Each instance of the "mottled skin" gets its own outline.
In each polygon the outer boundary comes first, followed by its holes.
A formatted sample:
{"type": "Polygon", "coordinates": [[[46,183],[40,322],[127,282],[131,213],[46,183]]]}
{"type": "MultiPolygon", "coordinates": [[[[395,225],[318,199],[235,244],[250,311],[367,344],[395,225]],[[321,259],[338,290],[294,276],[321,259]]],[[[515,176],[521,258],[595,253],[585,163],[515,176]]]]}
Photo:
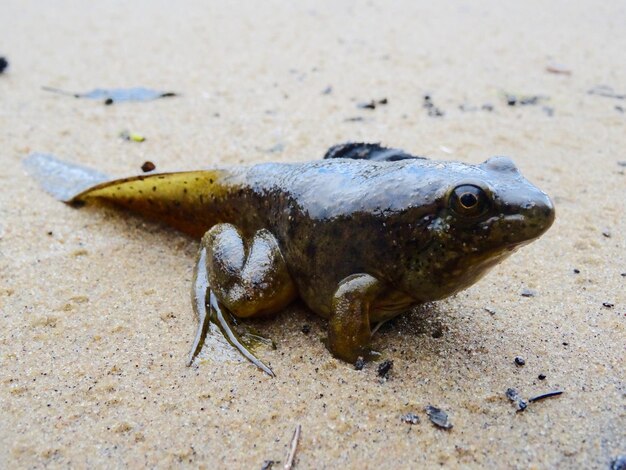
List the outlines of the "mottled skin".
{"type": "Polygon", "coordinates": [[[523,178],[510,159],[496,156],[479,165],[427,160],[370,144],[349,144],[331,148],[325,160],[303,163],[278,163],[205,171],[144,176],[100,184],[68,200],[73,203],[99,197],[170,224],[202,239],[194,283],[194,307],[201,321],[191,357],[200,349],[207,319],[211,319],[249,359],[271,374],[271,370],[248,352],[228,321],[216,319],[223,307],[239,318],[277,313],[298,296],[315,312],[329,320],[328,348],[336,357],[351,362],[368,355],[372,325],[393,317],[421,303],[445,298],[474,283],[517,248],[541,236],[554,221],[554,208],[548,196],[523,178]]]}

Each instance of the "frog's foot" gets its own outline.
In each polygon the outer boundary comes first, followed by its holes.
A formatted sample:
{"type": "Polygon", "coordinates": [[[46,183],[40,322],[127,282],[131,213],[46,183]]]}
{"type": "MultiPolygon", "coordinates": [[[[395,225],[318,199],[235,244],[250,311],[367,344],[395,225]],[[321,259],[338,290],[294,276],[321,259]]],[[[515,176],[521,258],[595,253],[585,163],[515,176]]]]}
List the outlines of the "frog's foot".
{"type": "Polygon", "coordinates": [[[368,347],[372,336],[369,316],[371,304],[382,290],[381,283],[375,278],[368,274],[354,274],[341,281],[333,298],[332,305],[332,311],[329,323],[328,347],[334,356],[350,363],[354,363],[359,357],[370,358],[376,354],[368,347]]]}
{"type": "Polygon", "coordinates": [[[250,350],[254,344],[264,343],[275,347],[273,342],[253,333],[238,333],[232,313],[235,317],[240,318],[271,314],[284,309],[296,296],[296,290],[274,236],[267,230],[257,231],[247,244],[237,229],[232,225],[223,223],[215,226],[204,235],[195,272],[192,294],[194,309],[198,315],[199,326],[190,357],[191,361],[200,350],[210,322],[215,324],[227,340],[248,360],[273,377],[274,375],[270,368],[257,358],[250,350]]]}
{"type": "MultiPolygon", "coordinates": [[[[206,267],[206,250],[203,246],[200,251],[194,272],[194,279],[192,293],[192,302],[194,311],[198,317],[198,327],[188,359],[187,366],[191,365],[193,361],[202,348],[211,323],[215,324],[226,339],[233,346],[247,359],[270,376],[275,376],[272,370],[252,353],[249,348],[252,338],[247,341],[243,341],[237,331],[233,320],[229,312],[222,308],[214,293],[210,289],[206,267]]],[[[257,335],[247,334],[257,339],[257,335]]],[[[259,339],[269,340],[258,335],[259,339]]]]}
{"type": "Polygon", "coordinates": [[[422,157],[411,155],[402,150],[384,147],[377,143],[356,143],[349,142],[331,147],[322,158],[327,159],[334,159],[339,158],[390,162],[408,159],[425,159],[422,157]]]}

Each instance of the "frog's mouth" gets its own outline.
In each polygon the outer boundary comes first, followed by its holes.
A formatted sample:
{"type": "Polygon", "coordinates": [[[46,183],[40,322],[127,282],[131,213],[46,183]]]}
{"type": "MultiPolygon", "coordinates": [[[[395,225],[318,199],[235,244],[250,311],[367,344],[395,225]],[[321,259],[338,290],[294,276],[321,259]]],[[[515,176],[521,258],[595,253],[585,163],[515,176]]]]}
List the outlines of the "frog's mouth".
{"type": "Polygon", "coordinates": [[[508,250],[512,251],[531,242],[539,237],[549,229],[555,220],[555,212],[551,200],[546,196],[544,200],[530,204],[514,213],[505,213],[488,218],[478,226],[478,232],[483,232],[488,244],[496,251],[508,250]]]}

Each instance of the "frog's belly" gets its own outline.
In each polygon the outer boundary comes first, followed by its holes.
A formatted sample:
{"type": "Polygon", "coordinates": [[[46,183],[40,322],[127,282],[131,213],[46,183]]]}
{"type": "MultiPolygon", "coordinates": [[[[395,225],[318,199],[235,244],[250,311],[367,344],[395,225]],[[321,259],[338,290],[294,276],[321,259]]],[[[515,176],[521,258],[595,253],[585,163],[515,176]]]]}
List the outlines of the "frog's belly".
{"type": "Polygon", "coordinates": [[[370,323],[376,323],[388,320],[396,316],[409,310],[418,303],[414,299],[399,291],[391,291],[375,300],[370,310],[370,323]]]}

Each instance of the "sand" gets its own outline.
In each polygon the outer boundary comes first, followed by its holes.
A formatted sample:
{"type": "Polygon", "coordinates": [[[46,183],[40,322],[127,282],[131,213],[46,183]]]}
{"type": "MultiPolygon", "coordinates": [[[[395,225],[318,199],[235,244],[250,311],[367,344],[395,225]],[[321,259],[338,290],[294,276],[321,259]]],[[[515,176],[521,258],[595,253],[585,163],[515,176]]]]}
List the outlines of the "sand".
{"type": "Polygon", "coordinates": [[[297,468],[606,468],[617,455],[626,454],[625,375],[626,300],[626,167],[626,100],[587,94],[599,84],[626,94],[626,7],[624,2],[529,1],[503,7],[501,2],[236,2],[106,2],[30,2],[3,0],[0,51],[11,63],[0,79],[0,411],[0,466],[4,468],[106,468],[137,467],[260,468],[265,460],[285,462],[293,430],[300,423],[302,432],[295,461],[297,468]],[[511,155],[525,176],[550,194],[557,204],[557,221],[544,237],[515,254],[475,286],[450,299],[408,314],[381,329],[373,344],[395,363],[386,381],[379,378],[374,363],[359,371],[332,358],[323,345],[326,323],[297,303],[273,320],[254,325],[277,342],[277,349],[259,351],[278,376],[269,379],[213,338],[198,367],[184,367],[195,326],[188,293],[197,242],[157,225],[108,209],[72,209],[47,196],[24,171],[20,161],[32,151],[48,152],[117,176],[136,174],[147,159],[163,171],[268,161],[301,161],[320,158],[330,145],[350,140],[378,141],[432,158],[478,163],[493,155],[511,155]],[[109,106],[40,91],[44,85],[82,92],[98,87],[144,86],[181,93],[181,97],[109,106]],[[535,403],[519,414],[504,395],[510,386],[525,396],[562,389],[562,396],[535,403]],[[423,410],[428,404],[447,410],[454,428],[446,432],[431,424],[423,410]],[[538,105],[508,106],[502,92],[546,97],[538,105]],[[422,102],[426,93],[445,116],[429,116],[422,102]],[[145,135],[144,143],[123,141],[118,134],[125,130],[145,135]],[[373,110],[359,109],[356,104],[386,98],[389,103],[373,110]],[[400,419],[406,413],[415,412],[422,421],[411,426],[400,419]],[[572,73],[549,73],[551,64],[572,73]],[[536,291],[535,297],[520,296],[524,288],[536,291]],[[514,365],[516,355],[525,358],[525,366],[514,365]]]}

